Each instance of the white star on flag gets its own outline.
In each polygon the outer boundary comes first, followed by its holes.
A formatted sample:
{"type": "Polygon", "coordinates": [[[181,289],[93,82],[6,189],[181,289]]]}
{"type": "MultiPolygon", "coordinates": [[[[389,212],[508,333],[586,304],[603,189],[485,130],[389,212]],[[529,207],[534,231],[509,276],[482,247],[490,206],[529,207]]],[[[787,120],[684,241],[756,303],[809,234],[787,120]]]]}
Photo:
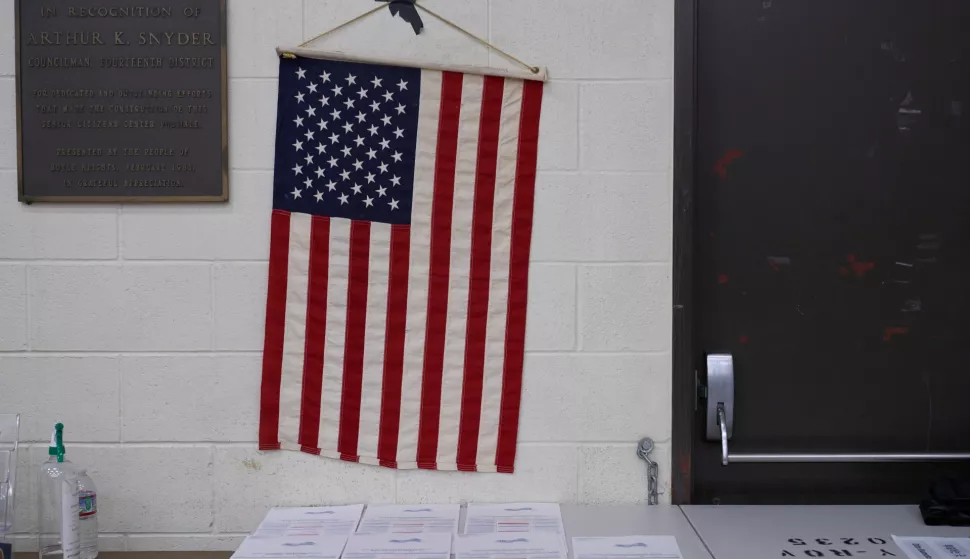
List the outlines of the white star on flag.
{"type": "Polygon", "coordinates": [[[399,201],[393,199],[389,202],[389,206],[390,206],[392,211],[400,209],[399,208],[399,201]]]}
{"type": "Polygon", "coordinates": [[[303,174],[302,168],[303,167],[299,165],[295,165],[293,169],[295,175],[299,175],[303,174]]]}
{"type": "Polygon", "coordinates": [[[373,207],[373,198],[372,198],[368,196],[364,199],[364,203],[366,206],[367,207],[373,207]]]}
{"type": "Polygon", "coordinates": [[[403,91],[408,89],[408,82],[407,82],[402,79],[398,84],[397,84],[401,91],[403,91]]]}
{"type": "Polygon", "coordinates": [[[301,92],[294,97],[297,99],[298,103],[304,103],[304,94],[301,92]]]}
{"type": "Polygon", "coordinates": [[[352,75],[347,75],[349,76],[345,79],[348,83],[348,85],[355,85],[356,83],[356,76],[352,75]]]}
{"type": "Polygon", "coordinates": [[[376,77],[370,82],[373,84],[374,88],[377,88],[382,86],[382,79],[376,77]]]}
{"type": "Polygon", "coordinates": [[[339,198],[342,206],[348,203],[348,196],[345,194],[343,194],[339,196],[339,198]]]}
{"type": "Polygon", "coordinates": [[[318,191],[314,196],[315,197],[317,202],[322,202],[323,200],[323,195],[322,193],[318,191]]]}
{"type": "Polygon", "coordinates": [[[317,91],[317,84],[314,83],[310,83],[308,86],[309,92],[312,93],[316,93],[317,91]]]}
{"type": "Polygon", "coordinates": [[[324,71],[320,76],[324,84],[330,81],[330,76],[332,75],[328,72],[324,71]]]}
{"type": "Polygon", "coordinates": [[[302,142],[298,140],[292,145],[295,147],[296,151],[302,151],[303,149],[303,142],[302,142]]]}
{"type": "Polygon", "coordinates": [[[292,194],[295,200],[296,199],[301,198],[302,195],[300,190],[298,189],[300,188],[294,188],[294,190],[292,193],[292,194]]]}
{"type": "Polygon", "coordinates": [[[305,79],[306,77],[306,72],[303,68],[299,68],[297,71],[297,75],[300,80],[305,79]]]}

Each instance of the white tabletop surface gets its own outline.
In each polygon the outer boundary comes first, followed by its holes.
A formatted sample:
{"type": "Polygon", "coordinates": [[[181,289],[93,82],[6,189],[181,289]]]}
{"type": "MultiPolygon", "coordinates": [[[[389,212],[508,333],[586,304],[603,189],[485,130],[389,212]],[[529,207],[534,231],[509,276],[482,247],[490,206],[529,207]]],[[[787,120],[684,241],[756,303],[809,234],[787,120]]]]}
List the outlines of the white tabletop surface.
{"type": "Polygon", "coordinates": [[[594,536],[661,535],[672,535],[676,537],[684,559],[712,559],[709,554],[679,507],[671,506],[649,506],[643,505],[599,506],[561,505],[565,531],[570,548],[569,557],[572,558],[571,537],[594,536]]]}
{"type": "Polygon", "coordinates": [[[780,557],[837,557],[836,550],[840,553],[850,551],[853,557],[906,557],[892,542],[892,535],[905,536],[970,537],[970,528],[958,527],[931,527],[924,524],[917,506],[724,506],[690,505],[681,507],[703,541],[716,559],[774,559],[780,557]]]}

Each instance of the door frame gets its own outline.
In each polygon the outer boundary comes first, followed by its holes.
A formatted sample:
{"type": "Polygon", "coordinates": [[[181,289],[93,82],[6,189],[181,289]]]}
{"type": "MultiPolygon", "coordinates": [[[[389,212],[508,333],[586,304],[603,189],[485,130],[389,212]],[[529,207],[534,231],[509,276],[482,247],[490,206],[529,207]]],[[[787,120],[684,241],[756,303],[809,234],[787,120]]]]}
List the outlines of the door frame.
{"type": "Polygon", "coordinates": [[[696,115],[696,78],[697,0],[673,0],[675,4],[673,189],[672,350],[672,387],[671,498],[673,504],[691,504],[693,490],[692,445],[697,432],[695,426],[698,384],[694,320],[696,315],[693,272],[695,249],[695,227],[696,115]]]}

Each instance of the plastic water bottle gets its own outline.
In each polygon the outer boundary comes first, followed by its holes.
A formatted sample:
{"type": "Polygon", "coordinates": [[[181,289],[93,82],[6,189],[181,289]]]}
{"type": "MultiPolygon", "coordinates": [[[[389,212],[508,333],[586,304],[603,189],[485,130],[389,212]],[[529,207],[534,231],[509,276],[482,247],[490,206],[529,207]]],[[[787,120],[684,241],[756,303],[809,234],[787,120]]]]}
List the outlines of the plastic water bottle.
{"type": "Polygon", "coordinates": [[[38,471],[38,553],[40,559],[47,559],[52,556],[56,556],[60,559],[80,559],[80,528],[79,497],[77,471],[69,461],[65,460],[62,434],[64,425],[58,423],[52,435],[49,450],[49,459],[43,463],[38,471]]]}
{"type": "Polygon", "coordinates": [[[78,471],[79,493],[80,544],[81,551],[80,555],[81,559],[96,559],[98,555],[98,530],[97,507],[97,490],[93,481],[87,474],[86,470],[78,471]]]}

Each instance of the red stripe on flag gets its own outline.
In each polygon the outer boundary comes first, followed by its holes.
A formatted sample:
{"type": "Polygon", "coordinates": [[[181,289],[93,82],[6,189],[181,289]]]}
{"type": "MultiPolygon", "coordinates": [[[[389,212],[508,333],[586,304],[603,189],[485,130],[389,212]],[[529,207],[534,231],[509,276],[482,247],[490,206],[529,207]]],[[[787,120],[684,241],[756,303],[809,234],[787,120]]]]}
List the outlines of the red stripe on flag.
{"type": "Polygon", "coordinates": [[[509,280],[509,289],[503,382],[496,461],[497,471],[511,473],[514,467],[522,384],[530,249],[532,229],[540,115],[543,89],[543,82],[525,81],[524,85],[520,126],[515,191],[513,204],[509,280]]]}
{"type": "Polygon", "coordinates": [[[272,450],[280,448],[279,429],[280,394],[282,370],[289,249],[290,223],[290,212],[273,210],[271,222],[271,239],[263,366],[262,374],[259,446],[260,450],[272,450]]]}
{"type": "Polygon", "coordinates": [[[369,275],[369,258],[371,222],[354,220],[351,224],[348,281],[347,310],[343,381],[338,442],[338,451],[344,460],[356,460],[358,444],[366,328],[366,317],[369,275]]]}
{"type": "Polygon", "coordinates": [[[444,71],[442,79],[442,87],[431,222],[430,262],[426,335],[417,457],[418,467],[428,469],[436,469],[436,462],[439,428],[443,365],[450,271],[451,230],[452,226],[455,177],[463,74],[444,71]]]}
{"type": "Polygon", "coordinates": [[[472,228],[464,370],[457,461],[459,470],[475,470],[480,426],[490,280],[494,203],[500,127],[505,79],[497,77],[485,77],[484,84],[472,228]]]}
{"type": "Polygon", "coordinates": [[[318,441],[321,409],[328,286],[330,217],[314,216],[311,221],[311,232],[306,324],[305,337],[305,355],[302,399],[300,413],[299,443],[305,452],[319,453],[318,441]]]}
{"type": "Polygon", "coordinates": [[[406,225],[391,225],[389,276],[381,411],[378,447],[378,459],[382,466],[396,467],[400,417],[407,309],[409,264],[410,252],[410,227],[406,225]]]}

